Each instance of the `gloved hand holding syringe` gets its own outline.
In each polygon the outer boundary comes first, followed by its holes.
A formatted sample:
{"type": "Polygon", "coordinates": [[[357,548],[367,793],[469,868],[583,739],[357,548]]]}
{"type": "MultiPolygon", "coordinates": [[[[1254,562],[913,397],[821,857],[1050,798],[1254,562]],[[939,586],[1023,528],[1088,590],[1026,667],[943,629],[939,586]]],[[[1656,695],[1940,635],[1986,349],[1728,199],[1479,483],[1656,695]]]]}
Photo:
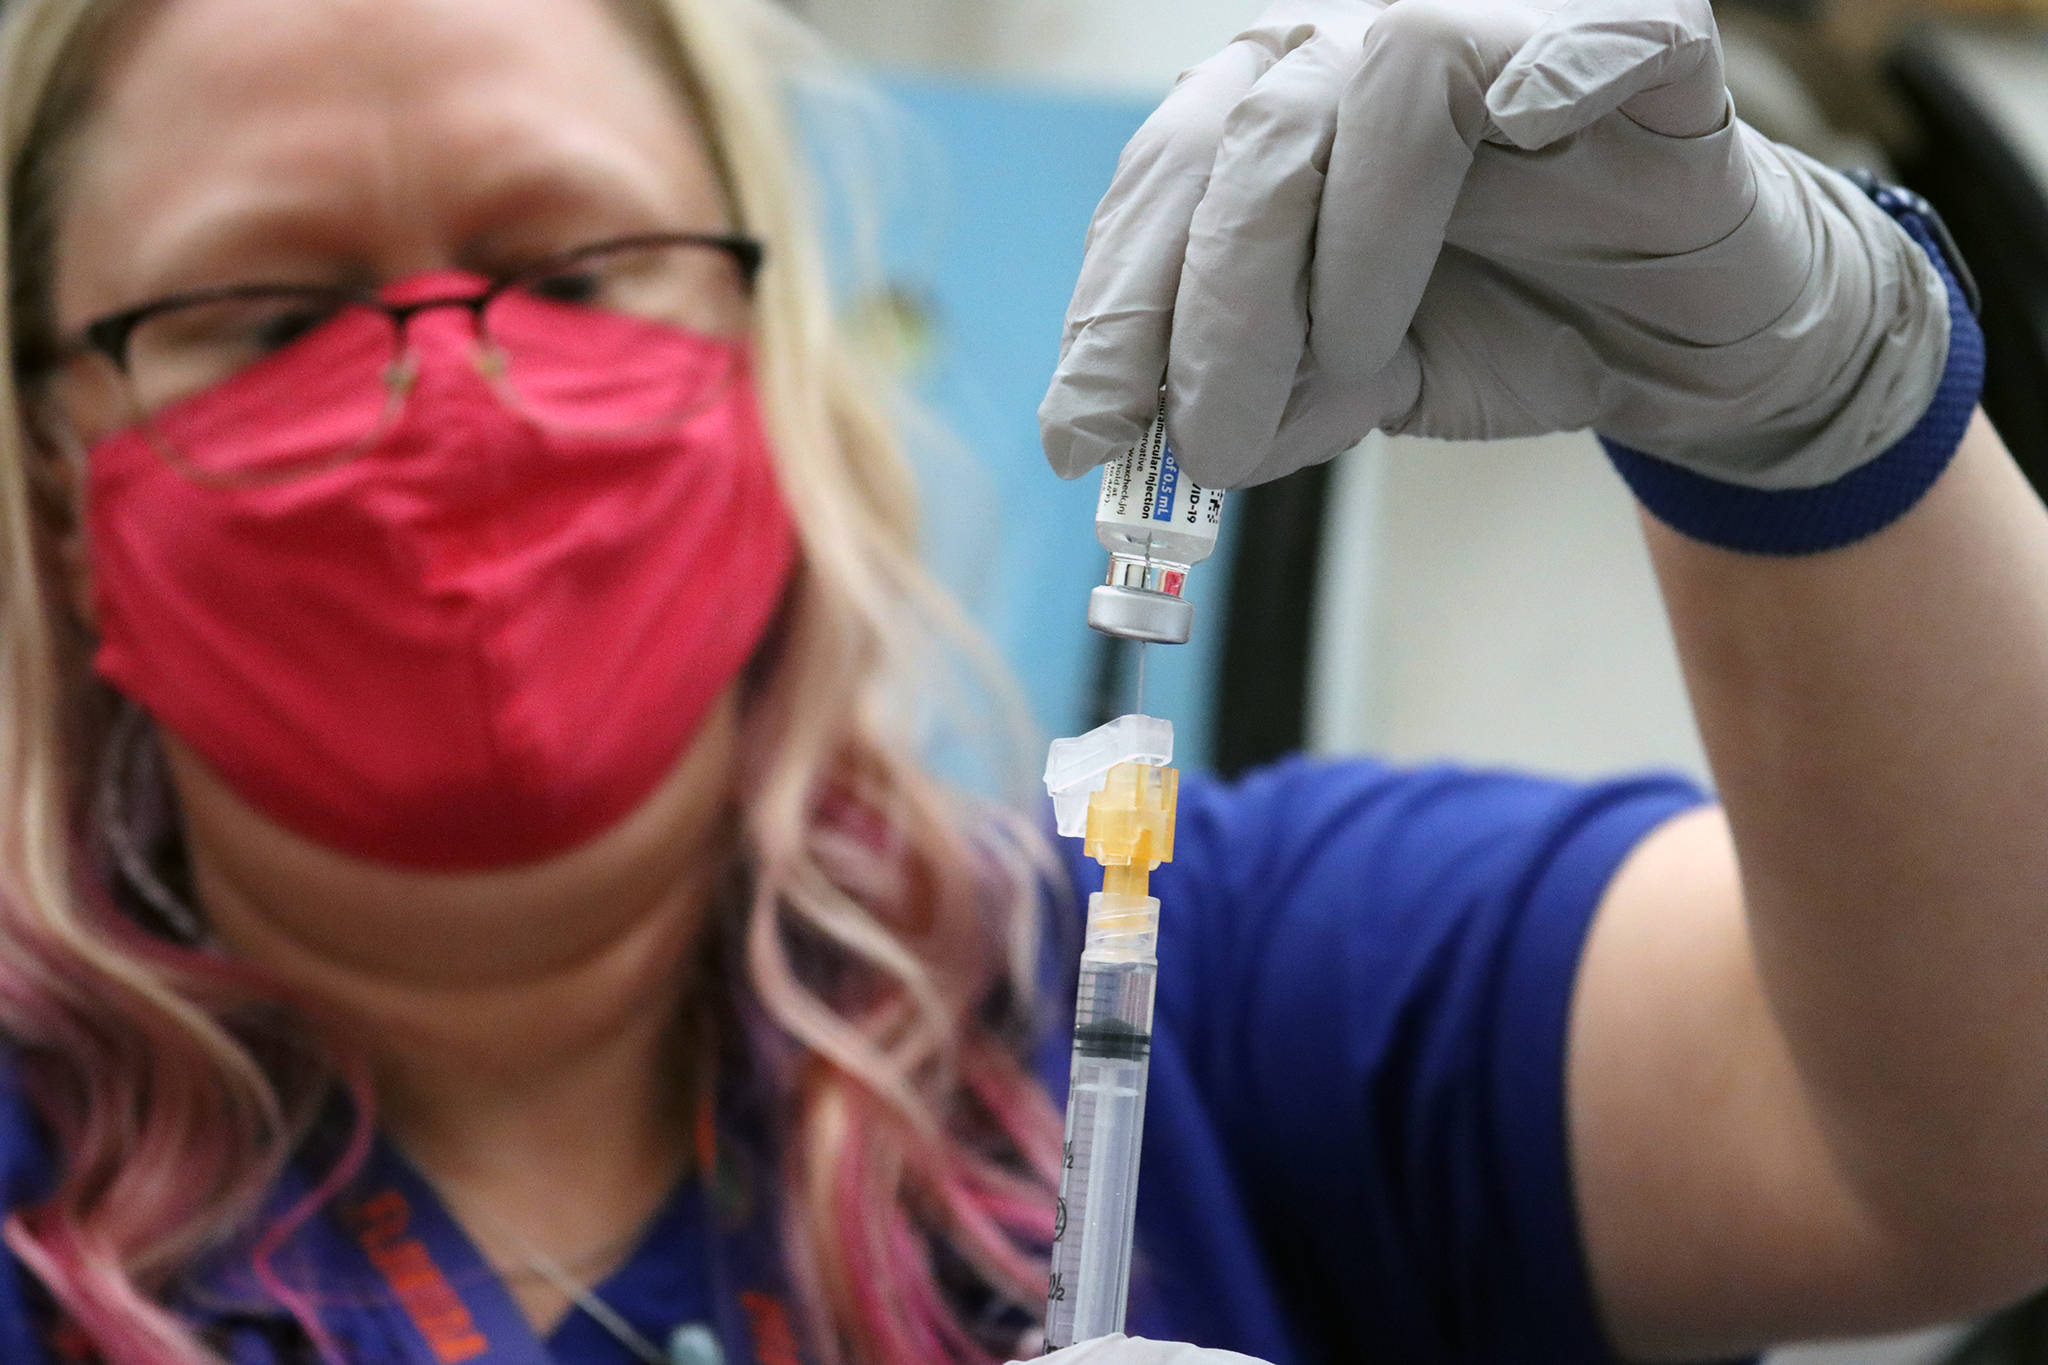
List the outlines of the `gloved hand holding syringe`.
{"type": "MultiPolygon", "coordinates": [[[[1104,867],[1103,890],[1091,897],[1079,976],[1062,1172],[1048,1291],[1047,1346],[1055,1350],[1124,1330],[1154,1004],[1160,901],[1149,894],[1149,873],[1172,858],[1179,774],[1172,766],[1172,723],[1143,714],[1142,652],[1137,710],[1079,738],[1054,741],[1045,774],[1061,835],[1085,838],[1086,853],[1104,867]]],[[[1180,472],[1160,421],[1124,457],[1107,465],[1098,509],[1097,536],[1112,555],[1109,582],[1092,593],[1087,619],[1096,630],[1139,643],[1185,643],[1191,634],[1193,610],[1180,596],[1190,567],[1211,553],[1218,533],[1223,494],[1201,488],[1180,472]]]]}

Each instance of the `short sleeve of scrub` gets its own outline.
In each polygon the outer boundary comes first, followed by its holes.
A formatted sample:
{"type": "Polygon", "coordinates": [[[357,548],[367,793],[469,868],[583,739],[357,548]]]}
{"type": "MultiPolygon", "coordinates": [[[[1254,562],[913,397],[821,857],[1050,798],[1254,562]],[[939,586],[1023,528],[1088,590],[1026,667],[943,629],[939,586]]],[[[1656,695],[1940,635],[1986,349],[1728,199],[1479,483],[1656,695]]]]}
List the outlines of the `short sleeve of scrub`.
{"type": "MultiPolygon", "coordinates": [[[[1580,785],[1509,774],[1295,760],[1228,785],[1191,779],[1183,787],[1176,860],[1153,877],[1162,908],[1159,991],[1139,1205],[1141,1281],[1134,1289],[1132,1330],[1243,1350],[1271,1360],[1594,1362],[1612,1359],[1598,1325],[1576,1220],[1565,1140],[1565,1036],[1578,960],[1591,918],[1618,866],[1649,831],[1705,798],[1675,777],[1580,785]]],[[[1078,895],[1099,887],[1101,873],[1063,840],[1078,895]]],[[[1064,1083],[1064,1031],[1044,1063],[1057,1092],[1064,1083]]]]}
{"type": "MultiPolygon", "coordinates": [[[[47,1197],[54,1175],[48,1142],[24,1093],[18,1063],[12,1054],[0,1049],[0,1216],[11,1216],[47,1197]]],[[[43,1343],[39,1308],[43,1296],[25,1265],[10,1253],[0,1267],[0,1360],[10,1365],[35,1365],[51,1358],[43,1343]]]]}

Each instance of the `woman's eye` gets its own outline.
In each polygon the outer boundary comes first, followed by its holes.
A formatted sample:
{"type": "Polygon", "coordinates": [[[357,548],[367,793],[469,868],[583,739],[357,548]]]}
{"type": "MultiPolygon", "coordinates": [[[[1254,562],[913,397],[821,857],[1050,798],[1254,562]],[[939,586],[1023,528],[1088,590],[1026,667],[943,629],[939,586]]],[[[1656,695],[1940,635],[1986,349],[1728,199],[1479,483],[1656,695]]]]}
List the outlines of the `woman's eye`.
{"type": "Polygon", "coordinates": [[[280,350],[318,329],[335,315],[331,307],[300,306],[279,312],[263,319],[251,331],[251,341],[265,352],[280,350]]]}
{"type": "Polygon", "coordinates": [[[602,293],[602,280],[596,272],[585,271],[581,272],[566,272],[540,277],[525,285],[528,292],[549,301],[572,304],[590,304],[598,300],[602,293]]]}

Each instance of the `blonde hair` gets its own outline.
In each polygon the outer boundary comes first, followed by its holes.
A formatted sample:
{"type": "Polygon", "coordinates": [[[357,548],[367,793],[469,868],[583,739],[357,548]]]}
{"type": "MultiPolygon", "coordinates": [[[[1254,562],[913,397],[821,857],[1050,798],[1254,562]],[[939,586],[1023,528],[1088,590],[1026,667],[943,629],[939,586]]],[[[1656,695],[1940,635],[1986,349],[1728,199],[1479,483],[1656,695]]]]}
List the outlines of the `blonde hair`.
{"type": "MultiPolygon", "coordinates": [[[[993,1300],[1036,1312],[1058,1148],[1057,1117],[1024,1065],[1046,857],[1029,824],[964,799],[926,774],[917,757],[933,649],[950,641],[956,664],[980,657],[970,629],[917,563],[913,487],[884,385],[842,336],[788,119],[787,82],[819,57],[809,35],[765,0],[610,0],[642,40],[657,47],[703,126],[740,224],[771,243],[759,288],[755,345],[759,393],[802,544],[802,562],[744,720],[739,804],[747,873],[724,937],[726,1016],[776,1122],[783,1254],[811,1352],[824,1361],[984,1360],[1016,1343],[985,1340],[968,1318],[993,1300]]],[[[85,115],[104,33],[132,0],[10,0],[0,28],[0,104],[9,179],[0,224],[10,362],[0,370],[12,419],[0,421],[0,1029],[15,1048],[24,1088],[66,1159],[53,1197],[7,1218],[4,1239],[111,1365],[196,1365],[214,1357],[158,1299],[199,1254],[240,1233],[349,1070],[262,981],[232,962],[143,931],[116,906],[91,857],[92,786],[109,742],[108,693],[92,680],[55,561],[68,510],[33,444],[17,374],[24,351],[49,345],[48,268],[65,139],[85,115]]]]}

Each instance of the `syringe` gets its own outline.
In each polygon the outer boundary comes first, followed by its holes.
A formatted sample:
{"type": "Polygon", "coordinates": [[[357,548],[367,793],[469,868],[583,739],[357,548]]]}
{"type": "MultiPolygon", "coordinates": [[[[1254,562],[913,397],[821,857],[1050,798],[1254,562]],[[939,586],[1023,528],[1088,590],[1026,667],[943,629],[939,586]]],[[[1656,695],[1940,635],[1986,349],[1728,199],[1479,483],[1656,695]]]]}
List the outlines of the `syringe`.
{"type": "Polygon", "coordinates": [[[1085,851],[1104,867],[1104,889],[1091,897],[1078,989],[1061,1185],[1056,1211],[1046,1330],[1048,1350],[1122,1331],[1126,1310],[1153,1017],[1159,901],[1149,894],[1149,873],[1172,856],[1179,773],[1171,767],[1171,725],[1153,718],[1129,715],[1077,740],[1056,742],[1047,772],[1064,833],[1086,833],[1085,851]],[[1079,799],[1086,794],[1085,824],[1077,829],[1079,799]]]}

